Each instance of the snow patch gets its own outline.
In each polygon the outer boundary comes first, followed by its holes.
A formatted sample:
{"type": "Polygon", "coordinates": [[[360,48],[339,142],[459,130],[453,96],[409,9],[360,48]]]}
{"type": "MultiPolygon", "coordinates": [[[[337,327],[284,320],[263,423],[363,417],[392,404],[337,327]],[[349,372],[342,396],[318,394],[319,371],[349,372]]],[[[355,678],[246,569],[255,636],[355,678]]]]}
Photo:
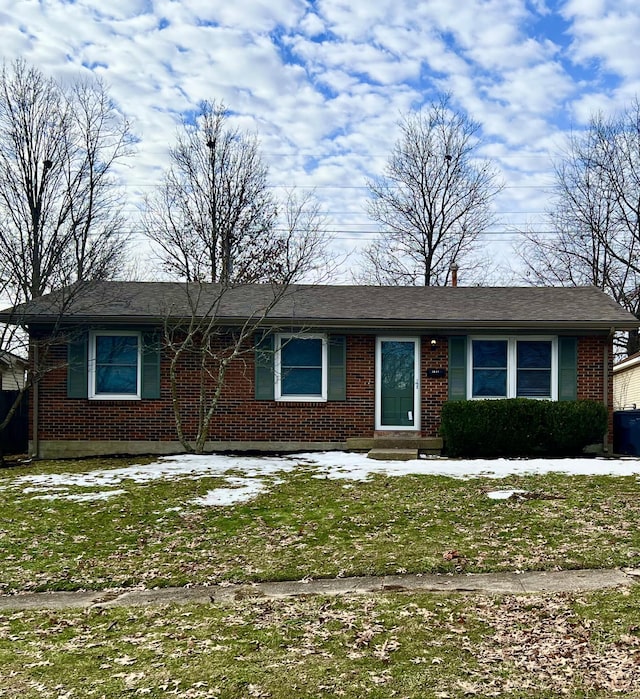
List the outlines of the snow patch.
{"type": "Polygon", "coordinates": [[[84,502],[106,500],[114,496],[124,494],[125,490],[119,489],[108,491],[93,492],[76,494],[70,494],[66,491],[59,493],[60,489],[55,489],[56,492],[43,495],[34,496],[31,500],[50,500],[61,499],[79,502],[84,502]]]}
{"type": "Polygon", "coordinates": [[[528,491],[517,489],[513,489],[511,490],[499,490],[487,492],[487,497],[494,500],[505,500],[510,498],[517,494],[523,494],[528,491]]]}
{"type": "Polygon", "coordinates": [[[240,478],[229,478],[233,487],[219,488],[210,491],[204,496],[191,501],[192,504],[208,507],[209,506],[227,506],[250,501],[262,492],[266,490],[267,484],[263,481],[258,479],[240,478]]]}
{"type": "MultiPolygon", "coordinates": [[[[365,454],[338,452],[312,452],[285,456],[199,455],[180,455],[161,458],[147,465],[135,465],[112,469],[100,469],[86,473],[65,473],[22,476],[4,479],[0,489],[17,488],[39,499],[63,498],[79,501],[102,500],[125,493],[119,486],[126,481],[142,484],[162,479],[217,477],[224,479],[224,486],[210,491],[204,496],[188,503],[200,506],[225,506],[248,501],[281,480],[277,477],[299,468],[308,468],[314,478],[346,480],[345,487],[351,482],[364,480],[378,474],[390,477],[409,475],[433,475],[461,479],[484,477],[500,479],[512,476],[557,472],[573,475],[598,475],[631,476],[640,474],[640,458],[510,459],[449,459],[440,457],[422,458],[405,462],[369,460],[365,454]],[[68,491],[71,487],[94,488],[97,492],[75,494],[68,491]]],[[[505,499],[520,491],[506,490],[487,495],[496,499],[505,499]]]]}

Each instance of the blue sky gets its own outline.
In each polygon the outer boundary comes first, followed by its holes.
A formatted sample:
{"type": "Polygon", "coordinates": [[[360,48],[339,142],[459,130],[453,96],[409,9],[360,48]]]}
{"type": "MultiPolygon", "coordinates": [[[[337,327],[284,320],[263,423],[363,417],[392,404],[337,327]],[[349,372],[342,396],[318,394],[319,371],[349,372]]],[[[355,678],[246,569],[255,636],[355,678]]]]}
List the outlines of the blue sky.
{"type": "Polygon", "coordinates": [[[482,237],[488,249],[506,259],[515,228],[547,229],[544,212],[552,179],[552,160],[570,129],[582,129],[596,109],[611,113],[622,108],[640,95],[640,7],[635,0],[153,0],[0,0],[0,55],[7,60],[22,57],[59,79],[91,71],[104,78],[140,140],[136,157],[122,173],[126,186],[132,230],[136,229],[136,207],[142,194],[156,183],[182,115],[194,109],[203,98],[224,100],[241,128],[258,132],[275,187],[314,187],[341,249],[357,248],[373,237],[376,226],[365,214],[366,178],[381,172],[397,133],[399,116],[449,91],[455,104],[480,123],[487,143],[483,153],[501,169],[506,186],[495,205],[500,222],[482,237]]]}

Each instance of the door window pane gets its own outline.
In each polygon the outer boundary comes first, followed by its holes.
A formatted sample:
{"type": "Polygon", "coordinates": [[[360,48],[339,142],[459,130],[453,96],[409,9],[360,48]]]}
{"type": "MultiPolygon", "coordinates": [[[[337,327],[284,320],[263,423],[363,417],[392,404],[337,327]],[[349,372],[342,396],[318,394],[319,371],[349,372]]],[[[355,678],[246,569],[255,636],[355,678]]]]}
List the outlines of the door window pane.
{"type": "Polygon", "coordinates": [[[381,341],[381,365],[380,369],[381,381],[381,424],[385,426],[408,427],[415,425],[416,413],[414,404],[415,368],[415,343],[411,341],[381,341]]]}

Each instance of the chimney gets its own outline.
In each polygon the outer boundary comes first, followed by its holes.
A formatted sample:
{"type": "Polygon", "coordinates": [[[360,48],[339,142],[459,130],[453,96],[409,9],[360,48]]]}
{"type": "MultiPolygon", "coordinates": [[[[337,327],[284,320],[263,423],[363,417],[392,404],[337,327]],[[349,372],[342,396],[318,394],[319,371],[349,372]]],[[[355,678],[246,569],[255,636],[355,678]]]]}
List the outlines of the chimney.
{"type": "Polygon", "coordinates": [[[458,264],[454,262],[452,262],[450,266],[451,276],[451,283],[452,287],[457,287],[457,275],[459,268],[458,264]]]}

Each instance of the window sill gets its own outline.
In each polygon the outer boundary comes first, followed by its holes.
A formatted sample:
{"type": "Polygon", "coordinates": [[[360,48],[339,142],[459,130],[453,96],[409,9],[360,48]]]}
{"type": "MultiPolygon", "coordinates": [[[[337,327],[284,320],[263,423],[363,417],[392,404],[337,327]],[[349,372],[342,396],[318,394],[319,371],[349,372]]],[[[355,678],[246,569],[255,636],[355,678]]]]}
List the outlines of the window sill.
{"type": "Polygon", "coordinates": [[[140,401],[142,396],[136,395],[110,394],[112,395],[97,395],[89,396],[89,400],[94,401],[119,401],[117,402],[126,401],[140,401]]]}
{"type": "Polygon", "coordinates": [[[294,402],[317,403],[322,403],[327,402],[327,398],[319,396],[302,396],[283,396],[275,398],[276,402],[294,402]]]}
{"type": "Polygon", "coordinates": [[[557,398],[550,396],[485,396],[473,396],[468,399],[471,400],[513,400],[517,399],[536,400],[557,401],[557,398]]]}

